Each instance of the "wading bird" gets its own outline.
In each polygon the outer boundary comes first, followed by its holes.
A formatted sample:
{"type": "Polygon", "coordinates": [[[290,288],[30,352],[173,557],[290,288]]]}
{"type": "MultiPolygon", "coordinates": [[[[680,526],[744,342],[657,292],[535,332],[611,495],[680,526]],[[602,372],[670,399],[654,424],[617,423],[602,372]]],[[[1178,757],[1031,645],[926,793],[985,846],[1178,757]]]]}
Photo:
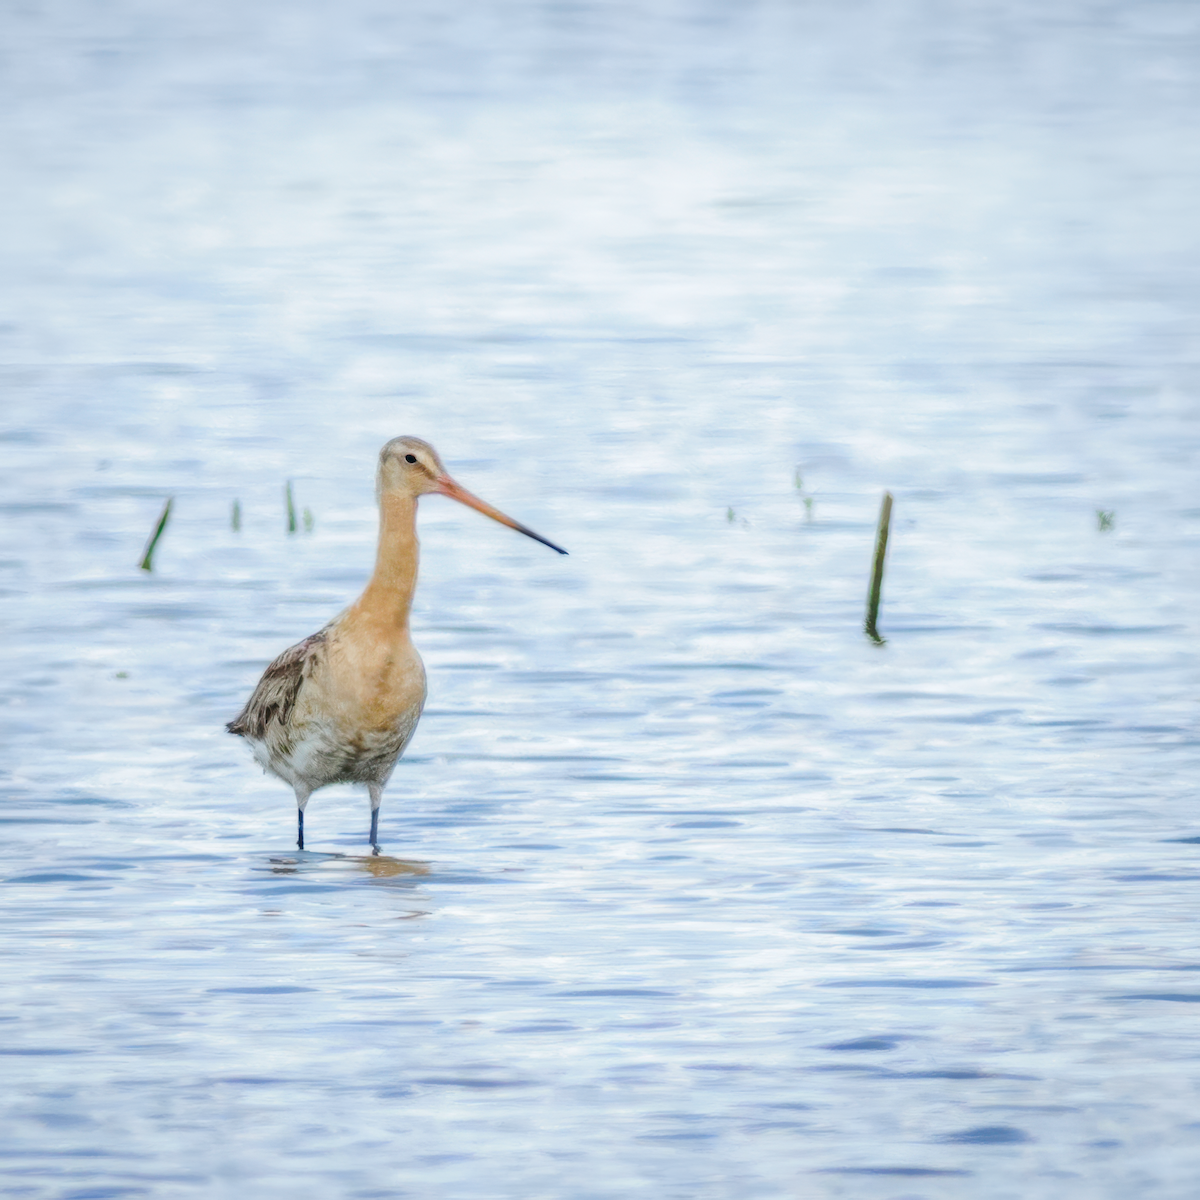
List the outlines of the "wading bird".
{"type": "Polygon", "coordinates": [[[375,571],[359,599],[322,629],[280,654],[267,668],[240,715],[225,727],[248,740],[261,766],[294,787],[298,813],[298,847],[304,849],[304,813],[312,791],[336,783],[362,783],[368,788],[371,809],[370,844],[378,855],[378,819],[383,789],[417,726],[426,695],[425,667],[410,638],[409,615],[418,572],[417,503],[421,495],[438,494],[453,498],[563,554],[567,552],[465,490],[449,476],[433,446],[414,437],[397,437],[382,446],[377,473],[377,498],[381,514],[375,571]]]}

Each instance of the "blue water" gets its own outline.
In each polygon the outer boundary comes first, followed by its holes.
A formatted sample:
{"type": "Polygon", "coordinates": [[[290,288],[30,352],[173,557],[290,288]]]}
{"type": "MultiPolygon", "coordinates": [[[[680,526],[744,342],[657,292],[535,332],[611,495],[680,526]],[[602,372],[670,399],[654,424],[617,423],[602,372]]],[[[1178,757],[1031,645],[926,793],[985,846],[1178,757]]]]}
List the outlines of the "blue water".
{"type": "Polygon", "coordinates": [[[1190,1200],[1200,1185],[1199,737],[1200,381],[1198,255],[1200,9],[1188,3],[890,4],[545,3],[140,6],[62,3],[5,12],[0,207],[0,577],[4,669],[0,674],[0,1193],[17,1197],[420,1197],[1190,1200]],[[371,568],[377,447],[399,433],[429,438],[464,485],[571,551],[565,559],[440,498],[425,500],[414,636],[430,670],[431,702],[384,799],[380,859],[368,856],[366,796],[346,787],[317,794],[297,854],[292,796],[223,731],[268,660],[353,600],[371,568]],[[875,521],[884,488],[896,496],[878,647],[861,630],[875,521]],[[174,511],[149,575],[136,564],[167,496],[174,511]],[[287,480],[314,527],[287,534],[282,493],[287,480]]]}

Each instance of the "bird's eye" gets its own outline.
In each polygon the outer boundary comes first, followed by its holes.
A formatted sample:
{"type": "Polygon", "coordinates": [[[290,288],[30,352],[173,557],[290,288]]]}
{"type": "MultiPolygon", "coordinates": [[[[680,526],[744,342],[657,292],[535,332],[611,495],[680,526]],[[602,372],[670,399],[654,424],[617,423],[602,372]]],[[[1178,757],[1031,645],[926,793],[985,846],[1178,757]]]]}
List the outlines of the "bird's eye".
{"type": "Polygon", "coordinates": [[[414,464],[418,461],[415,455],[411,454],[405,454],[405,461],[411,464],[414,464]]]}

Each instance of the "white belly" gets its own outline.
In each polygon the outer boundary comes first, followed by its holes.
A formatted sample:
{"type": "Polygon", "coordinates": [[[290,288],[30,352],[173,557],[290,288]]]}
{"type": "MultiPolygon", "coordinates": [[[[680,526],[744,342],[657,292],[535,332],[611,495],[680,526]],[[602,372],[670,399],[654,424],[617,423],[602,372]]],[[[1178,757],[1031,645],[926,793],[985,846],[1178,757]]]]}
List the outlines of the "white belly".
{"type": "Polygon", "coordinates": [[[385,784],[415,731],[420,712],[418,707],[391,728],[382,730],[358,730],[349,735],[331,722],[312,717],[289,728],[286,744],[271,738],[250,740],[254,755],[264,768],[294,786],[302,784],[312,790],[335,783],[385,784]]]}

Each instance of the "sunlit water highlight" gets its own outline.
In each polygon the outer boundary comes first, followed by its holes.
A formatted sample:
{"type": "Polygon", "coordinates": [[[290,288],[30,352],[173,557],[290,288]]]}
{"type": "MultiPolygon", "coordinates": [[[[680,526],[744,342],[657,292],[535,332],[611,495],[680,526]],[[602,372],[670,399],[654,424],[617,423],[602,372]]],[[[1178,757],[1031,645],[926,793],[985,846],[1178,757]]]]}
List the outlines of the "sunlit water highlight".
{"type": "Polygon", "coordinates": [[[130,4],[8,14],[1,501],[5,630],[0,1052],[0,1191],[12,1196],[997,1197],[1193,1197],[1200,1176],[1197,744],[1200,373],[1196,352],[1196,8],[1185,4],[1012,6],[920,15],[916,6],[660,5],[388,6],[361,0],[338,10],[268,3],[159,16],[130,4]],[[424,563],[413,626],[431,677],[431,704],[384,800],[381,859],[368,856],[366,796],[331,788],[308,807],[309,852],[295,852],[291,795],[223,731],[268,659],[353,599],[372,561],[377,446],[401,432],[430,438],[465,485],[572,551],[566,559],[443,501],[423,502],[424,563]],[[897,495],[878,649],[860,632],[875,518],[884,486],[897,495]],[[175,507],[149,576],[135,567],[166,495],[175,507]],[[287,536],[282,491],[288,478],[316,527],[287,536]]]}

